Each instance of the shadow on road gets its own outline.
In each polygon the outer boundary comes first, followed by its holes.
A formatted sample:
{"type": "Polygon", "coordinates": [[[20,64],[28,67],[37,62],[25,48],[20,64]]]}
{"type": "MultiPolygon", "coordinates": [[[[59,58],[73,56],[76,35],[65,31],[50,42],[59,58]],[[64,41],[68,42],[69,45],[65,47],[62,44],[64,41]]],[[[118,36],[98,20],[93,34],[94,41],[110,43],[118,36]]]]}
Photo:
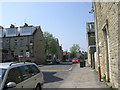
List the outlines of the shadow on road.
{"type": "Polygon", "coordinates": [[[57,82],[60,81],[64,80],[64,79],[54,76],[54,74],[58,73],[56,72],[43,72],[44,76],[45,83],[57,82]]]}

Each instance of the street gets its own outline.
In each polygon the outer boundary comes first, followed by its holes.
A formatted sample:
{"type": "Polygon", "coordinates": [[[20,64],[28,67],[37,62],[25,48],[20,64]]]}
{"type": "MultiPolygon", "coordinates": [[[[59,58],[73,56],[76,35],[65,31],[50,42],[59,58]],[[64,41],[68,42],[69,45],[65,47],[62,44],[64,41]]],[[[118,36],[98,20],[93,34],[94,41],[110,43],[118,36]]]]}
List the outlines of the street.
{"type": "Polygon", "coordinates": [[[71,73],[72,68],[74,68],[74,66],[72,66],[72,63],[66,63],[68,64],[63,63],[65,64],[52,65],[48,65],[41,67],[40,68],[44,75],[45,83],[44,88],[58,88],[64,81],[69,75],[70,71],[71,73]]]}
{"type": "Polygon", "coordinates": [[[78,64],[65,63],[67,64],[55,65],[46,65],[42,67],[40,67],[40,68],[44,75],[45,81],[44,87],[42,88],[106,88],[106,85],[102,82],[98,82],[97,78],[97,74],[89,67],[80,68],[79,62],[78,64]]]}

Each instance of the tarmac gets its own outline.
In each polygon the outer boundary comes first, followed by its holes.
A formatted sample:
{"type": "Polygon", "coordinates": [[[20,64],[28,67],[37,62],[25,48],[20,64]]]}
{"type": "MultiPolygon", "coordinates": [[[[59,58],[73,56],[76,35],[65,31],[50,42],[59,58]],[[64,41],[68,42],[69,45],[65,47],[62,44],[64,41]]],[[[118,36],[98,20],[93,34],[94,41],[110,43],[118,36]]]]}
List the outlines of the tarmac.
{"type": "Polygon", "coordinates": [[[107,88],[104,82],[100,82],[98,81],[97,72],[96,74],[92,68],[87,66],[87,67],[80,68],[80,64],[76,64],[75,68],[71,70],[73,71],[70,72],[70,74],[60,86],[59,88],[98,88],[102,89],[102,90],[106,88],[107,90],[107,88]]]}

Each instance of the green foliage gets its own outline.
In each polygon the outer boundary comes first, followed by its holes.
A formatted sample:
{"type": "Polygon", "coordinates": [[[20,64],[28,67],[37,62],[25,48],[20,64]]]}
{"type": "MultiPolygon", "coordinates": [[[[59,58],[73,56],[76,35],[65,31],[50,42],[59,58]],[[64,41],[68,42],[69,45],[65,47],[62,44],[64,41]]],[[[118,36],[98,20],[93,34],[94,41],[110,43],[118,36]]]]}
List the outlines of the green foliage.
{"type": "Polygon", "coordinates": [[[94,72],[97,74],[98,74],[98,70],[97,72],[94,68],[94,72]]]}
{"type": "Polygon", "coordinates": [[[76,58],[76,53],[75,52],[71,52],[70,54],[70,58],[76,58]]]}
{"type": "Polygon", "coordinates": [[[80,48],[78,44],[72,44],[74,45],[70,48],[70,52],[80,52],[80,48]]]}
{"type": "Polygon", "coordinates": [[[43,34],[45,39],[46,45],[45,44],[46,49],[46,53],[47,55],[52,54],[52,55],[57,53],[58,49],[58,45],[57,47],[58,43],[55,37],[53,37],[53,35],[48,32],[44,32],[43,34]]]}
{"type": "Polygon", "coordinates": [[[80,56],[81,53],[80,46],[77,44],[73,44],[73,45],[70,49],[70,58],[77,58],[79,54],[80,56]]]}

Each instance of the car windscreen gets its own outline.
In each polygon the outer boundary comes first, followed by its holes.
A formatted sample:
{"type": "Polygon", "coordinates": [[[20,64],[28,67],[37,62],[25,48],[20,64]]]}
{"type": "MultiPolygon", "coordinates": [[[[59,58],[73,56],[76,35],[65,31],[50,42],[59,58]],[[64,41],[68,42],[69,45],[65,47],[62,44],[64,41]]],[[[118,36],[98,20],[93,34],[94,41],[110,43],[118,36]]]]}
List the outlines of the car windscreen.
{"type": "Polygon", "coordinates": [[[2,82],[6,71],[6,69],[4,69],[0,68],[0,86],[2,82]]]}

